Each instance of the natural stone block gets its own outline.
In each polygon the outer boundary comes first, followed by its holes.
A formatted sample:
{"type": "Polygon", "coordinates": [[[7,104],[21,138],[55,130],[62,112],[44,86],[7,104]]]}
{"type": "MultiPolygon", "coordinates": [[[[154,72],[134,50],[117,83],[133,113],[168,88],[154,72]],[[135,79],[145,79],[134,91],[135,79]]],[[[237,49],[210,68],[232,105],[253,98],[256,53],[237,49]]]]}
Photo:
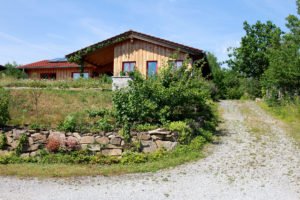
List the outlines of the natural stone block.
{"type": "Polygon", "coordinates": [[[13,136],[14,140],[18,140],[19,139],[21,135],[26,133],[26,130],[23,130],[13,129],[13,136]]]}
{"type": "Polygon", "coordinates": [[[174,149],[178,143],[177,142],[165,141],[157,140],[156,143],[158,148],[163,148],[167,150],[168,151],[174,149]]]}
{"type": "Polygon", "coordinates": [[[76,137],[79,141],[81,139],[81,135],[79,133],[75,132],[74,131],[73,136],[76,137]]]}
{"type": "Polygon", "coordinates": [[[142,132],[143,133],[138,133],[137,136],[138,139],[141,140],[147,140],[151,139],[151,138],[150,134],[142,132]]]}
{"type": "Polygon", "coordinates": [[[100,151],[101,148],[99,144],[91,144],[86,147],[91,151],[95,152],[96,151],[100,151]]]}
{"type": "Polygon", "coordinates": [[[122,149],[104,149],[100,152],[104,155],[109,156],[120,156],[122,153],[122,149]]]}
{"type": "Polygon", "coordinates": [[[40,145],[38,144],[34,144],[29,146],[24,150],[27,152],[35,151],[38,150],[40,145]]]}
{"type": "Polygon", "coordinates": [[[31,139],[32,138],[34,143],[38,142],[39,143],[46,143],[46,138],[47,140],[46,135],[44,135],[40,133],[35,133],[31,135],[31,139]]]}
{"type": "Polygon", "coordinates": [[[95,138],[92,136],[83,136],[85,137],[81,137],[80,142],[80,144],[91,144],[95,143],[95,138]]]}
{"type": "Polygon", "coordinates": [[[109,138],[107,137],[97,137],[96,140],[96,142],[100,144],[105,145],[109,144],[109,138]]]}
{"type": "Polygon", "coordinates": [[[166,130],[162,128],[160,128],[153,130],[147,132],[151,135],[166,135],[171,134],[171,131],[166,130]]]}
{"type": "Polygon", "coordinates": [[[153,141],[141,141],[141,143],[143,147],[142,150],[143,148],[143,152],[148,153],[153,152],[157,150],[157,146],[155,142],[153,141]]]}
{"type": "Polygon", "coordinates": [[[112,145],[115,145],[120,146],[121,145],[122,139],[118,137],[115,137],[111,139],[110,142],[112,145]]]}

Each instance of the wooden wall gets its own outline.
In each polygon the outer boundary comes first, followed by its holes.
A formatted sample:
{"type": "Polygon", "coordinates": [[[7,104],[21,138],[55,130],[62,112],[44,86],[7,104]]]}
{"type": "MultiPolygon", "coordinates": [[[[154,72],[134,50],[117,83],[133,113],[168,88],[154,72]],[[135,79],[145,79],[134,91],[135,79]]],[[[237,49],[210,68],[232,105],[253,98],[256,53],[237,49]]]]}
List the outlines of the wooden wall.
{"type": "MultiPolygon", "coordinates": [[[[136,68],[144,75],[146,75],[146,65],[147,61],[158,61],[158,70],[167,63],[167,62],[174,53],[176,53],[176,50],[169,49],[169,48],[157,45],[151,43],[136,39],[134,39],[132,43],[130,40],[121,43],[115,46],[114,51],[114,76],[119,76],[122,69],[122,63],[128,61],[136,61],[136,68]]],[[[180,52],[177,59],[179,60],[183,60],[187,58],[187,54],[180,52]]]]}
{"type": "MultiPolygon", "coordinates": [[[[78,68],[52,68],[48,69],[26,69],[26,73],[28,74],[29,78],[34,79],[40,79],[40,74],[43,73],[56,73],[56,80],[61,80],[72,79],[72,73],[75,72],[80,72],[80,69],[78,68]]],[[[92,69],[94,68],[85,68],[85,70],[84,71],[89,73],[89,76],[92,76],[94,70],[92,69]]]]}

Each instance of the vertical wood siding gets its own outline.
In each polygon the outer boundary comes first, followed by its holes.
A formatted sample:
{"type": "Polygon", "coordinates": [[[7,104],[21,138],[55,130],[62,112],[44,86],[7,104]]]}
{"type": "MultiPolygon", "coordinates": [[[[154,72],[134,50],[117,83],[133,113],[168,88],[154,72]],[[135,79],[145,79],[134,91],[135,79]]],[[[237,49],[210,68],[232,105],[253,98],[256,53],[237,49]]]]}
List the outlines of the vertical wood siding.
{"type": "MultiPolygon", "coordinates": [[[[173,54],[178,53],[176,50],[173,50],[166,47],[161,46],[147,42],[136,39],[132,42],[130,41],[126,41],[115,46],[114,51],[114,76],[119,76],[122,69],[122,62],[135,61],[136,63],[136,69],[140,71],[144,75],[146,75],[146,65],[147,61],[158,61],[158,70],[167,63],[173,54]]],[[[177,60],[185,60],[188,55],[180,51],[177,60]]]]}
{"type": "MultiPolygon", "coordinates": [[[[81,72],[79,68],[50,68],[48,69],[26,69],[26,73],[28,74],[29,78],[34,79],[40,79],[40,74],[45,73],[56,73],[56,80],[61,80],[72,79],[72,73],[76,72],[77,73],[81,72]]],[[[92,76],[93,70],[94,72],[93,68],[85,68],[85,70],[84,71],[89,73],[89,76],[92,76]]]]}

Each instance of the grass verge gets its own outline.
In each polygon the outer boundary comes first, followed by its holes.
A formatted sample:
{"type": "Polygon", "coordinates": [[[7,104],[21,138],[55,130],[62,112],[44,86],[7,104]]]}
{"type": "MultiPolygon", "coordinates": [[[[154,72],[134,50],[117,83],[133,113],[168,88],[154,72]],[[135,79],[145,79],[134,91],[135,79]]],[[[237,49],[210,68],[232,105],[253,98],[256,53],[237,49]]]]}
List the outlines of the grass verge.
{"type": "Polygon", "coordinates": [[[300,104],[298,103],[293,104],[293,103],[288,104],[280,106],[275,106],[271,107],[269,106],[264,102],[259,102],[258,105],[274,117],[282,121],[287,125],[286,129],[290,136],[295,140],[298,145],[299,147],[300,145],[300,104]]]}
{"type": "Polygon", "coordinates": [[[5,176],[30,177],[48,178],[55,177],[63,177],[86,176],[95,176],[99,175],[110,176],[132,173],[151,172],[155,172],[159,170],[177,166],[178,165],[191,161],[193,161],[204,157],[202,151],[178,151],[176,150],[168,153],[164,156],[159,159],[150,161],[144,163],[118,164],[107,165],[87,164],[46,164],[28,163],[14,164],[0,165],[0,175],[5,176]]]}

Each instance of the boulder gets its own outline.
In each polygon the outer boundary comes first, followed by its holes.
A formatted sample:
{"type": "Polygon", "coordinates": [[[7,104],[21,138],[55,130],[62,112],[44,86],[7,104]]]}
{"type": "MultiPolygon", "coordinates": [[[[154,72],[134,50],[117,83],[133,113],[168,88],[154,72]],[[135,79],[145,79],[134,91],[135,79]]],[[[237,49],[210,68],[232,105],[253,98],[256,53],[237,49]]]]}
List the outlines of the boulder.
{"type": "Polygon", "coordinates": [[[137,138],[140,140],[147,140],[151,139],[151,138],[150,134],[142,132],[137,134],[137,138]]]}
{"type": "Polygon", "coordinates": [[[38,152],[37,154],[37,151],[32,152],[30,153],[30,157],[34,157],[37,156],[38,152]]]}
{"type": "Polygon", "coordinates": [[[168,151],[174,149],[178,143],[177,142],[165,141],[157,140],[156,143],[158,148],[163,148],[167,150],[168,151]]]}
{"type": "Polygon", "coordinates": [[[26,152],[30,152],[35,151],[39,149],[40,144],[34,144],[32,145],[28,145],[28,146],[25,150],[26,152]]]}
{"type": "Polygon", "coordinates": [[[40,133],[35,133],[31,135],[31,139],[32,138],[34,143],[41,143],[45,144],[46,142],[46,138],[47,140],[46,135],[44,135],[40,133]]]}
{"type": "Polygon", "coordinates": [[[93,152],[100,151],[101,147],[99,144],[91,144],[87,146],[88,150],[93,151],[93,152]]]}
{"type": "Polygon", "coordinates": [[[151,138],[154,140],[163,140],[165,137],[165,135],[151,135],[151,138]]]}
{"type": "Polygon", "coordinates": [[[109,144],[109,138],[104,136],[105,137],[98,137],[96,138],[96,142],[102,145],[106,145],[109,144]]]}
{"type": "Polygon", "coordinates": [[[60,143],[60,144],[63,148],[65,146],[66,138],[65,134],[62,132],[56,132],[50,131],[50,136],[49,134],[48,140],[52,138],[58,139],[60,143]]]}
{"type": "Polygon", "coordinates": [[[95,138],[92,136],[83,136],[82,138],[81,136],[80,143],[81,144],[91,144],[95,143],[95,138]]]}
{"type": "Polygon", "coordinates": [[[104,148],[107,149],[121,149],[121,147],[119,146],[114,145],[110,144],[107,144],[107,146],[106,144],[104,148]]]}
{"type": "Polygon", "coordinates": [[[74,131],[73,136],[79,140],[81,139],[81,135],[79,133],[75,132],[74,131]]]}
{"type": "Polygon", "coordinates": [[[67,137],[66,144],[67,148],[71,150],[76,150],[80,149],[79,141],[76,137],[72,136],[68,136],[70,137],[67,137]]]}
{"type": "Polygon", "coordinates": [[[142,146],[142,150],[144,153],[148,153],[153,152],[157,150],[157,146],[155,142],[150,140],[151,141],[141,141],[142,146]]]}
{"type": "Polygon", "coordinates": [[[104,149],[100,152],[104,155],[109,156],[120,156],[122,153],[122,149],[118,149],[120,148],[116,149],[104,149]]]}
{"type": "Polygon", "coordinates": [[[14,140],[18,140],[22,134],[26,134],[26,130],[23,130],[13,129],[13,132],[12,130],[14,140]]]}
{"type": "Polygon", "coordinates": [[[115,137],[111,139],[110,142],[112,145],[115,145],[120,146],[121,145],[122,139],[118,137],[115,137]]]}
{"type": "Polygon", "coordinates": [[[6,137],[13,137],[12,131],[9,131],[5,133],[6,137]]]}
{"type": "Polygon", "coordinates": [[[166,135],[171,134],[171,131],[166,130],[162,128],[160,128],[153,130],[147,132],[151,135],[166,135]]]}

